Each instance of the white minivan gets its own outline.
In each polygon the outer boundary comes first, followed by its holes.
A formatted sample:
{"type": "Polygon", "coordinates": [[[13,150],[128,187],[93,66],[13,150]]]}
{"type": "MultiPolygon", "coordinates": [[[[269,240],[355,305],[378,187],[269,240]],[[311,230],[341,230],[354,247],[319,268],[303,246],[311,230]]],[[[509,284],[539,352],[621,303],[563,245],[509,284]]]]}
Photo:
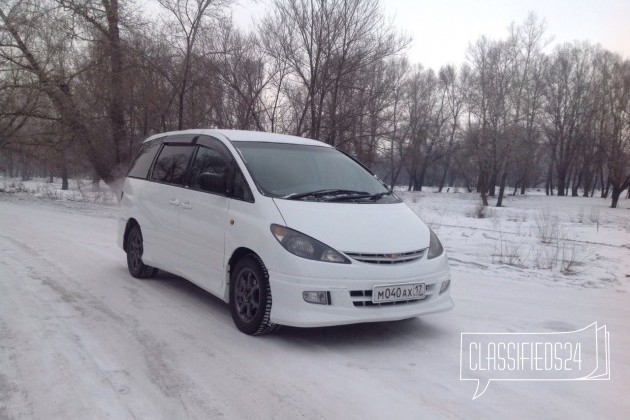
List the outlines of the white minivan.
{"type": "Polygon", "coordinates": [[[182,276],[227,302],[236,325],[243,333],[256,334],[273,331],[278,325],[312,327],[404,319],[453,308],[447,258],[438,238],[390,189],[358,161],[322,142],[298,137],[270,133],[211,129],[197,129],[154,135],[145,141],[125,180],[122,194],[118,241],[127,254],[128,269],[133,277],[150,278],[160,269],[182,276]]]}

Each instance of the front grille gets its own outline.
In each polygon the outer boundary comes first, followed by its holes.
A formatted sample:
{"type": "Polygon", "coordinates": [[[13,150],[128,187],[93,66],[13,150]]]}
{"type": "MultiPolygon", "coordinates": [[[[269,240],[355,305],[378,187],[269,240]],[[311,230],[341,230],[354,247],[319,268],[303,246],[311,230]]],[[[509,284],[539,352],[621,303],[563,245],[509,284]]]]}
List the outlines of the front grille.
{"type": "Polygon", "coordinates": [[[372,302],[372,290],[350,290],[350,297],[355,307],[362,307],[389,306],[411,304],[415,304],[420,303],[428,299],[434,293],[435,285],[431,284],[426,286],[425,296],[421,299],[398,301],[394,302],[390,302],[376,303],[372,302]]]}
{"type": "Polygon", "coordinates": [[[405,263],[417,260],[424,256],[426,249],[425,249],[401,253],[389,253],[391,254],[383,253],[378,254],[376,253],[363,253],[345,252],[345,254],[355,260],[366,263],[375,264],[396,264],[405,263]]]}

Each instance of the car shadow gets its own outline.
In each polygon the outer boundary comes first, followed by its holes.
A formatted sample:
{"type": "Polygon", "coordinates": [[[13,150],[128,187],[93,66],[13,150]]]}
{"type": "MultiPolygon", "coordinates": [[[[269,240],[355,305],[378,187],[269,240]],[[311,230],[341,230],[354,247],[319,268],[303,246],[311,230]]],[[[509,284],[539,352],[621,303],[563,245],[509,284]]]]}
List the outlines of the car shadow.
{"type": "MultiPolygon", "coordinates": [[[[301,328],[282,326],[272,334],[254,337],[255,340],[270,341],[282,341],[296,345],[314,343],[320,346],[343,347],[355,347],[359,345],[368,345],[373,347],[390,346],[401,341],[415,340],[426,341],[432,341],[449,333],[432,320],[417,317],[398,321],[364,323],[327,327],[301,328]]],[[[224,301],[182,277],[160,270],[155,278],[143,280],[163,289],[171,290],[175,294],[180,294],[187,304],[194,302],[202,310],[208,310],[211,316],[217,316],[234,328],[234,334],[241,334],[232,323],[229,307],[224,301]]]]}
{"type": "Polygon", "coordinates": [[[223,300],[186,279],[160,269],[155,277],[141,280],[145,286],[149,286],[170,291],[174,294],[173,299],[178,298],[175,294],[180,295],[188,306],[192,303],[209,309],[214,313],[220,313],[230,318],[229,308],[223,300]]]}
{"type": "Polygon", "coordinates": [[[277,331],[271,338],[292,341],[297,339],[338,348],[346,346],[355,348],[358,344],[373,347],[387,347],[399,342],[412,340],[431,341],[447,334],[439,326],[426,320],[419,317],[397,321],[363,323],[329,327],[303,328],[288,327],[284,326],[277,331]]]}

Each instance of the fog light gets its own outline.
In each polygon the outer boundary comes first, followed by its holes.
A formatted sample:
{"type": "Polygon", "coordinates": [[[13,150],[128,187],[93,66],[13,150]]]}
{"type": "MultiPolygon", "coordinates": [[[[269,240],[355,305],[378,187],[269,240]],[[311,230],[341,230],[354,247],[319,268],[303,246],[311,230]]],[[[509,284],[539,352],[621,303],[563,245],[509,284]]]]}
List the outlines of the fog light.
{"type": "Polygon", "coordinates": [[[329,292],[325,291],[303,291],[303,298],[306,302],[310,303],[328,305],[329,303],[329,292]]]}
{"type": "Polygon", "coordinates": [[[441,287],[439,293],[440,294],[441,294],[449,288],[450,284],[450,280],[445,280],[447,281],[442,282],[441,287]]]}

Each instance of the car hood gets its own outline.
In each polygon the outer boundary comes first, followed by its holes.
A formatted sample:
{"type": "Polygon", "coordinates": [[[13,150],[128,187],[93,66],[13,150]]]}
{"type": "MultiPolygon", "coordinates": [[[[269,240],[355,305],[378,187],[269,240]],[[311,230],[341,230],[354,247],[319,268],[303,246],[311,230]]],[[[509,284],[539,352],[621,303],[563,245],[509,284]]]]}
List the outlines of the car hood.
{"type": "Polygon", "coordinates": [[[342,252],[365,253],[404,253],[429,247],[429,229],[405,203],[383,204],[334,203],[318,202],[308,202],[295,200],[273,199],[288,227],[308,235],[342,252]]]}

